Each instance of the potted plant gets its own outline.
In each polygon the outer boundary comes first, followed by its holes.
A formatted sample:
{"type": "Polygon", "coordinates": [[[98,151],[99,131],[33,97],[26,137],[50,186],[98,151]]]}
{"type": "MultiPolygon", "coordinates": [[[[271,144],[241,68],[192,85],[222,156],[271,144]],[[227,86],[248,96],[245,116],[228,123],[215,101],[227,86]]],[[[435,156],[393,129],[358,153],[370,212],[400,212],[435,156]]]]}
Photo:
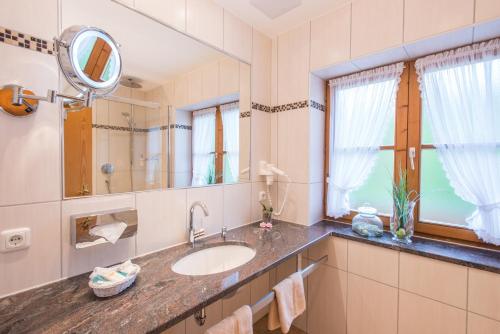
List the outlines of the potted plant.
{"type": "Polygon", "coordinates": [[[393,201],[393,212],[390,223],[390,229],[393,236],[393,240],[405,243],[410,243],[414,232],[414,220],[413,211],[416,204],[420,197],[418,193],[414,190],[408,191],[407,176],[407,171],[399,167],[399,176],[397,182],[393,181],[392,191],[393,201]]]}
{"type": "Polygon", "coordinates": [[[262,223],[267,224],[272,224],[272,218],[273,210],[272,206],[268,205],[265,204],[264,201],[260,201],[260,203],[262,207],[262,223]]]}

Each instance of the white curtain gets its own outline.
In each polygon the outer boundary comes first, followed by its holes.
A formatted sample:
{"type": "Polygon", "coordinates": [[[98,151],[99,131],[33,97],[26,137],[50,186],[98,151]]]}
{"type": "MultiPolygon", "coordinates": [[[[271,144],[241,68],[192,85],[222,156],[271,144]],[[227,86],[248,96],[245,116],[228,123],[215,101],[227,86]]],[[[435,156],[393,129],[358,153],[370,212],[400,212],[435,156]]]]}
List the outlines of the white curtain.
{"type": "Polygon", "coordinates": [[[216,118],[215,114],[216,110],[215,108],[209,108],[193,112],[192,135],[192,163],[193,169],[192,186],[197,186],[209,184],[215,182],[215,167],[214,163],[215,141],[215,128],[216,118]]]}
{"type": "Polygon", "coordinates": [[[349,193],[363,185],[374,165],[390,118],[394,115],[396,95],[404,63],[399,63],[331,80],[330,85],[331,108],[330,127],[330,153],[329,176],[327,199],[327,215],[336,218],[350,213],[349,193]]]}
{"type": "Polygon", "coordinates": [[[239,125],[240,119],[239,102],[235,102],[233,103],[225,104],[220,106],[223,126],[223,148],[225,152],[224,159],[224,183],[233,183],[238,181],[239,175],[239,125]]]}
{"type": "Polygon", "coordinates": [[[477,209],[466,221],[468,225],[484,241],[500,245],[500,39],[490,41],[430,56],[417,60],[416,64],[425,111],[428,118],[437,152],[448,179],[456,194],[466,201],[475,205],[477,209]]]}

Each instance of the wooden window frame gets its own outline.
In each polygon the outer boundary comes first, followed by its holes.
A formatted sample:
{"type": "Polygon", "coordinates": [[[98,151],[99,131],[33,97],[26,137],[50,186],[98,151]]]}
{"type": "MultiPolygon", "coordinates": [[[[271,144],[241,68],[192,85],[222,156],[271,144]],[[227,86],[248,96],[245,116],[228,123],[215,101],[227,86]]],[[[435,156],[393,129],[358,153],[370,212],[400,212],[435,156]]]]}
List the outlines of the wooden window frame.
{"type": "MultiPolygon", "coordinates": [[[[421,154],[422,150],[436,148],[432,145],[421,144],[421,127],[422,119],[421,100],[417,75],[415,67],[415,60],[405,61],[405,67],[402,74],[396,100],[395,121],[395,139],[394,146],[381,146],[380,150],[394,150],[394,172],[400,166],[407,170],[407,180],[409,189],[420,192],[421,154]],[[406,167],[411,165],[408,153],[409,147],[414,147],[417,155],[414,159],[415,170],[406,167]]],[[[416,205],[414,213],[415,221],[415,233],[422,236],[448,240],[461,243],[470,243],[484,247],[500,249],[500,247],[489,245],[481,241],[472,230],[465,227],[426,222],[420,220],[420,206],[416,205]]],[[[335,218],[327,216],[327,199],[330,150],[330,125],[331,109],[330,88],[327,84],[326,92],[325,137],[325,154],[324,171],[325,175],[324,190],[324,218],[331,221],[335,218]]],[[[357,212],[351,210],[350,214],[337,220],[350,223],[357,212]]],[[[385,227],[389,227],[390,216],[380,215],[385,227]]],[[[398,173],[394,173],[394,179],[398,177],[398,173]]]]}

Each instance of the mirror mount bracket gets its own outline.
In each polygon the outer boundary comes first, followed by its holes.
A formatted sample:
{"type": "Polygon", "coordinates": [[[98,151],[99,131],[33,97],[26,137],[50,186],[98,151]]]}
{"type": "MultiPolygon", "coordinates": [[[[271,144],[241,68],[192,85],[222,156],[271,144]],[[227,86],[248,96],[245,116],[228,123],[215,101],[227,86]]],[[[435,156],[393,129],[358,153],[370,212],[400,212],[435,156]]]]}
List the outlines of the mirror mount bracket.
{"type": "Polygon", "coordinates": [[[19,85],[11,84],[0,88],[0,109],[9,114],[15,116],[27,116],[32,114],[37,111],[38,107],[39,101],[44,101],[50,103],[56,103],[57,98],[61,98],[83,103],[83,107],[91,107],[94,97],[92,92],[90,91],[80,96],[74,96],[63,94],[51,89],[47,90],[46,96],[39,96],[19,85]]]}

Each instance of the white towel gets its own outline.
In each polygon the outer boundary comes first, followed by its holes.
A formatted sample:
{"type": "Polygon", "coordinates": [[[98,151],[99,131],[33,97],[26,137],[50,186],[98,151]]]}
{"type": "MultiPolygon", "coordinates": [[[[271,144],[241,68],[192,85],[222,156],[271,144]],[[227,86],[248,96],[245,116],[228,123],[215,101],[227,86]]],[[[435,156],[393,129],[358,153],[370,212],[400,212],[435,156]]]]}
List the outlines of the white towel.
{"type": "Polygon", "coordinates": [[[101,225],[97,225],[91,228],[89,232],[89,235],[102,237],[113,244],[115,244],[127,227],[127,224],[123,222],[117,222],[109,224],[101,225]]]}
{"type": "Polygon", "coordinates": [[[109,268],[101,267],[95,267],[89,278],[92,280],[98,282],[103,285],[111,284],[122,281],[128,276],[136,274],[138,270],[137,266],[133,265],[130,260],[123,263],[109,268]]]}
{"type": "Polygon", "coordinates": [[[268,330],[274,330],[281,327],[282,333],[288,333],[290,329],[292,322],[305,311],[306,307],[305,295],[302,275],[297,272],[285,279],[274,287],[275,297],[271,305],[268,317],[268,330]]]}
{"type": "Polygon", "coordinates": [[[247,305],[245,305],[236,310],[232,315],[222,320],[222,321],[208,329],[205,334],[253,334],[253,328],[252,313],[251,308],[247,305]]]}

